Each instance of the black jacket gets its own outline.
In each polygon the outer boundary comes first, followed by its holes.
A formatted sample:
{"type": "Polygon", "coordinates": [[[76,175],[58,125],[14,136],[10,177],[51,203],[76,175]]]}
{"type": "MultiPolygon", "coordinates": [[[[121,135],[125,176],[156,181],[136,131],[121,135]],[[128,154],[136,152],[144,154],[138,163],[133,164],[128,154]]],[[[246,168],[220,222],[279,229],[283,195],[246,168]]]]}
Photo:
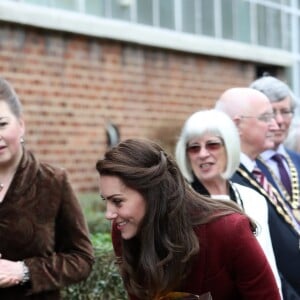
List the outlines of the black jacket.
{"type": "Polygon", "coordinates": [[[276,209],[257,182],[251,173],[250,174],[242,164],[239,169],[232,177],[232,181],[252,188],[261,194],[266,198],[268,205],[269,226],[273,248],[278,269],[282,278],[282,282],[284,299],[300,299],[300,236],[291,225],[286,222],[282,216],[278,213],[276,209]],[[286,295],[292,290],[296,297],[286,295]],[[289,285],[291,289],[287,289],[289,285]]]}

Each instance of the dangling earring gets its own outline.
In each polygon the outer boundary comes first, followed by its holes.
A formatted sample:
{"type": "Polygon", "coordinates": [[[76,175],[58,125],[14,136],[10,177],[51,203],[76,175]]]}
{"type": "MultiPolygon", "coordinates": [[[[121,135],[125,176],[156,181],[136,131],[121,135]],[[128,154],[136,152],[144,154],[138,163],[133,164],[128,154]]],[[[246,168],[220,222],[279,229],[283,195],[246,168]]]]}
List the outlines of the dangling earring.
{"type": "Polygon", "coordinates": [[[25,142],[23,137],[20,138],[20,143],[23,144],[25,142]]]}

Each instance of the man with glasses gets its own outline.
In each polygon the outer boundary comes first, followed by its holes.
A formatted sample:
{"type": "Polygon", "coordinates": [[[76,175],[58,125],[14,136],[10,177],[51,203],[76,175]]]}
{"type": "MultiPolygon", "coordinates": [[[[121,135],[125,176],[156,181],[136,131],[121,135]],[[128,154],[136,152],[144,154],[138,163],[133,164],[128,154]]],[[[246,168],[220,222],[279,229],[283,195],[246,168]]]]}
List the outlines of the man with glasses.
{"type": "Polygon", "coordinates": [[[291,213],[294,218],[294,222],[296,222],[300,229],[300,211],[299,192],[300,170],[300,156],[299,154],[288,149],[283,144],[287,136],[293,118],[293,114],[296,104],[292,93],[288,86],[285,83],[274,77],[266,75],[256,80],[250,85],[250,87],[260,91],[266,95],[270,101],[272,106],[278,128],[274,133],[274,146],[260,154],[260,158],[258,162],[259,167],[271,182],[283,196],[290,208],[291,213]]]}
{"type": "Polygon", "coordinates": [[[217,102],[215,108],[225,112],[232,118],[238,129],[241,141],[241,147],[242,153],[241,162],[243,163],[245,159],[252,161],[254,167],[255,160],[262,151],[274,147],[274,133],[277,128],[271,104],[267,97],[260,92],[249,88],[232,88],[225,91],[217,102]]]}
{"type": "Polygon", "coordinates": [[[269,223],[269,227],[276,261],[279,272],[281,273],[283,296],[285,300],[292,299],[300,299],[300,287],[299,283],[300,279],[299,273],[300,267],[300,232],[293,222],[292,218],[284,199],[264,176],[262,172],[258,169],[257,159],[262,152],[275,147],[275,134],[280,129],[275,120],[276,116],[273,112],[271,103],[266,95],[259,91],[251,88],[232,88],[225,91],[217,102],[215,108],[227,113],[235,123],[238,129],[240,137],[242,150],[240,167],[233,177],[232,181],[251,187],[264,196],[268,203],[269,223]]]}

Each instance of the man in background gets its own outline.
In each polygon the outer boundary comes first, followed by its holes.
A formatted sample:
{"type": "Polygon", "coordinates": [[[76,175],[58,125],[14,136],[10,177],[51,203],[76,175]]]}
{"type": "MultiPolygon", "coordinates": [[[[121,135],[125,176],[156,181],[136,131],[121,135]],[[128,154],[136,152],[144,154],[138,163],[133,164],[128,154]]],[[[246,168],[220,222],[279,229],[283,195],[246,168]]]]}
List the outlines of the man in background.
{"type": "Polygon", "coordinates": [[[292,299],[300,299],[300,278],[299,274],[300,266],[300,251],[299,247],[300,233],[293,222],[290,212],[281,194],[264,178],[263,174],[258,168],[256,160],[263,151],[275,147],[275,133],[279,128],[274,118],[273,109],[269,99],[262,93],[257,90],[250,88],[232,88],[225,91],[217,102],[215,108],[228,114],[235,123],[238,129],[241,141],[241,148],[242,150],[240,167],[232,179],[235,182],[251,187],[263,195],[268,203],[269,221],[269,227],[277,266],[281,276],[283,296],[285,300],[292,299]]]}
{"type": "Polygon", "coordinates": [[[292,214],[293,220],[300,230],[300,208],[299,195],[300,167],[300,155],[297,153],[290,150],[284,146],[284,142],[287,137],[292,120],[296,104],[293,94],[286,83],[272,76],[266,75],[254,81],[250,86],[252,88],[258,90],[267,96],[272,106],[278,128],[278,129],[274,131],[274,147],[261,153],[257,163],[260,169],[262,170],[269,180],[281,194],[285,200],[292,214]]]}

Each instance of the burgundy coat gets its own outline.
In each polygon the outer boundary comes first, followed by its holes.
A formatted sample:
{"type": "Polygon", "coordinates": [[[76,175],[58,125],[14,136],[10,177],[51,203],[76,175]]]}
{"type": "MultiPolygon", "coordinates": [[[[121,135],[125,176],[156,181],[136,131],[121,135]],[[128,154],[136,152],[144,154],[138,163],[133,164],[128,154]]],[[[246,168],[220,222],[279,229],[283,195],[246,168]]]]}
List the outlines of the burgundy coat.
{"type": "MultiPolygon", "coordinates": [[[[182,286],[175,291],[187,292],[198,295],[201,295],[207,292],[211,293],[213,300],[267,300],[279,300],[280,296],[278,290],[272,271],[260,246],[250,229],[250,225],[248,220],[245,216],[238,214],[233,214],[222,217],[207,224],[196,227],[195,231],[199,239],[200,247],[200,254],[195,260],[193,268],[187,278],[182,282],[182,286]]],[[[117,256],[121,256],[121,237],[116,228],[113,228],[112,236],[115,252],[117,256]]],[[[130,300],[145,300],[131,296],[130,300]]]]}
{"type": "Polygon", "coordinates": [[[52,167],[46,164],[39,163],[29,151],[24,150],[24,154],[8,191],[0,206],[0,251],[2,258],[15,261],[24,260],[30,271],[31,281],[23,286],[20,285],[8,288],[0,288],[0,299],[15,300],[55,300],[60,299],[59,290],[68,284],[75,283],[87,278],[91,270],[93,262],[93,250],[88,231],[80,206],[67,178],[65,171],[61,169],[52,167]]]}

